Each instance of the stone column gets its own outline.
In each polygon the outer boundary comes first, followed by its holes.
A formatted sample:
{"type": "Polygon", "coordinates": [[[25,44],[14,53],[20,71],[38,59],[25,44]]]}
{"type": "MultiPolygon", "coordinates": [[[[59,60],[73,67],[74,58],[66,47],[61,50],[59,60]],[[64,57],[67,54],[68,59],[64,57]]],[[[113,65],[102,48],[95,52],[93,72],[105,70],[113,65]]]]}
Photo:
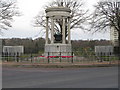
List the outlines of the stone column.
{"type": "Polygon", "coordinates": [[[70,18],[68,16],[68,44],[71,44],[71,39],[70,26],[70,18]]]}
{"type": "Polygon", "coordinates": [[[48,44],[48,17],[46,17],[46,44],[48,44]]]}
{"type": "Polygon", "coordinates": [[[54,20],[52,16],[51,21],[51,44],[55,43],[54,42],[54,34],[53,36],[54,32],[54,20]]]}
{"type": "Polygon", "coordinates": [[[62,29],[62,42],[64,45],[66,41],[65,38],[65,18],[63,18],[63,22],[62,29]]]}

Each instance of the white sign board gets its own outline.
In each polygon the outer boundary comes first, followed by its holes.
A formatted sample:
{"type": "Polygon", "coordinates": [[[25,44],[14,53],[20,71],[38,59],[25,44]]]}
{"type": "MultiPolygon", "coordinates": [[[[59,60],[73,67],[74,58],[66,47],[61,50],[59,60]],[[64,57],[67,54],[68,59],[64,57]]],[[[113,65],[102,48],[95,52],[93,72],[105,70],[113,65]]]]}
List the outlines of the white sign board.
{"type": "Polygon", "coordinates": [[[109,55],[107,54],[112,54],[114,50],[114,47],[112,46],[95,46],[95,52],[98,56],[99,53],[99,55],[102,54],[109,55]]]}
{"type": "Polygon", "coordinates": [[[24,53],[24,47],[22,46],[3,46],[3,53],[9,53],[14,54],[12,53],[17,53],[21,54],[24,53]]]}

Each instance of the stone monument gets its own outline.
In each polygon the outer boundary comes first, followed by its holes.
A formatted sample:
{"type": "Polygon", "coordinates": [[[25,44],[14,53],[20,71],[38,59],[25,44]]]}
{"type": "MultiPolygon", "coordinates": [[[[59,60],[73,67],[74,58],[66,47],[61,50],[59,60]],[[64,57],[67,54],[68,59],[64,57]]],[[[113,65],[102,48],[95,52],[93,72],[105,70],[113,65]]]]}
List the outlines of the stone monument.
{"type": "Polygon", "coordinates": [[[71,11],[70,9],[66,7],[61,6],[59,7],[52,7],[48,8],[45,10],[46,14],[46,39],[45,48],[44,55],[47,56],[71,56],[72,49],[71,48],[71,41],[70,37],[71,39],[70,30],[70,20],[71,14],[70,16],[71,11]],[[55,29],[57,21],[61,21],[61,29],[59,29],[59,31],[55,29]],[[50,41],[49,39],[50,36],[50,41]],[[50,31],[50,35],[49,33],[50,31]]]}

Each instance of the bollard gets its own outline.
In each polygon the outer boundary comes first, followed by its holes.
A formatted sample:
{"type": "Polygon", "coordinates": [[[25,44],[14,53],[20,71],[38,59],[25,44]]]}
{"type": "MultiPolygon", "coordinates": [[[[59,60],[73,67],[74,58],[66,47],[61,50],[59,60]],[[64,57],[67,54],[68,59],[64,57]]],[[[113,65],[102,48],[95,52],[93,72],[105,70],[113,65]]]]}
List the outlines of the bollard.
{"type": "Polygon", "coordinates": [[[102,56],[103,58],[103,53],[101,51],[100,56],[100,62],[104,61],[101,59],[103,59],[102,56]]]}
{"type": "Polygon", "coordinates": [[[19,62],[19,53],[17,51],[17,62],[19,62]]]}
{"type": "Polygon", "coordinates": [[[31,52],[31,63],[33,61],[32,58],[33,57],[31,52]]]}
{"type": "Polygon", "coordinates": [[[6,53],[2,52],[2,59],[3,61],[7,58],[5,58],[5,54],[6,53]]]}
{"type": "Polygon", "coordinates": [[[71,62],[73,63],[73,51],[72,54],[72,58],[71,62]]]}
{"type": "Polygon", "coordinates": [[[8,52],[6,52],[7,63],[9,60],[8,52]]]}
{"type": "Polygon", "coordinates": [[[61,61],[61,51],[60,53],[60,63],[61,61]]]}
{"type": "Polygon", "coordinates": [[[49,51],[48,54],[48,63],[50,63],[49,56],[49,51]]]}
{"type": "Polygon", "coordinates": [[[16,53],[14,51],[13,55],[14,57],[14,61],[16,61],[16,53]]]}

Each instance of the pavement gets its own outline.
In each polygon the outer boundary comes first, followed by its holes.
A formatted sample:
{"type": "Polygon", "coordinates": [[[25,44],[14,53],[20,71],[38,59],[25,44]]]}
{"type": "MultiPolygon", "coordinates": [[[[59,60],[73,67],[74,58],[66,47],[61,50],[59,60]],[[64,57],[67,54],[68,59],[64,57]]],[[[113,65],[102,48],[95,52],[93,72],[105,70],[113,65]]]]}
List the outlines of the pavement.
{"type": "Polygon", "coordinates": [[[25,62],[27,63],[23,62],[2,62],[2,66],[5,67],[21,67],[36,68],[74,68],[89,67],[105,67],[114,66],[118,66],[118,61],[113,61],[115,62],[92,62],[82,63],[84,62],[80,63],[74,63],[68,62],[70,63],[66,63],[60,62],[62,63],[58,62],[60,63],[35,63],[25,62]]]}
{"type": "Polygon", "coordinates": [[[3,75],[2,80],[2,87],[5,88],[118,88],[118,67],[101,67],[83,68],[34,68],[12,67],[3,67],[2,74],[3,75]]]}

